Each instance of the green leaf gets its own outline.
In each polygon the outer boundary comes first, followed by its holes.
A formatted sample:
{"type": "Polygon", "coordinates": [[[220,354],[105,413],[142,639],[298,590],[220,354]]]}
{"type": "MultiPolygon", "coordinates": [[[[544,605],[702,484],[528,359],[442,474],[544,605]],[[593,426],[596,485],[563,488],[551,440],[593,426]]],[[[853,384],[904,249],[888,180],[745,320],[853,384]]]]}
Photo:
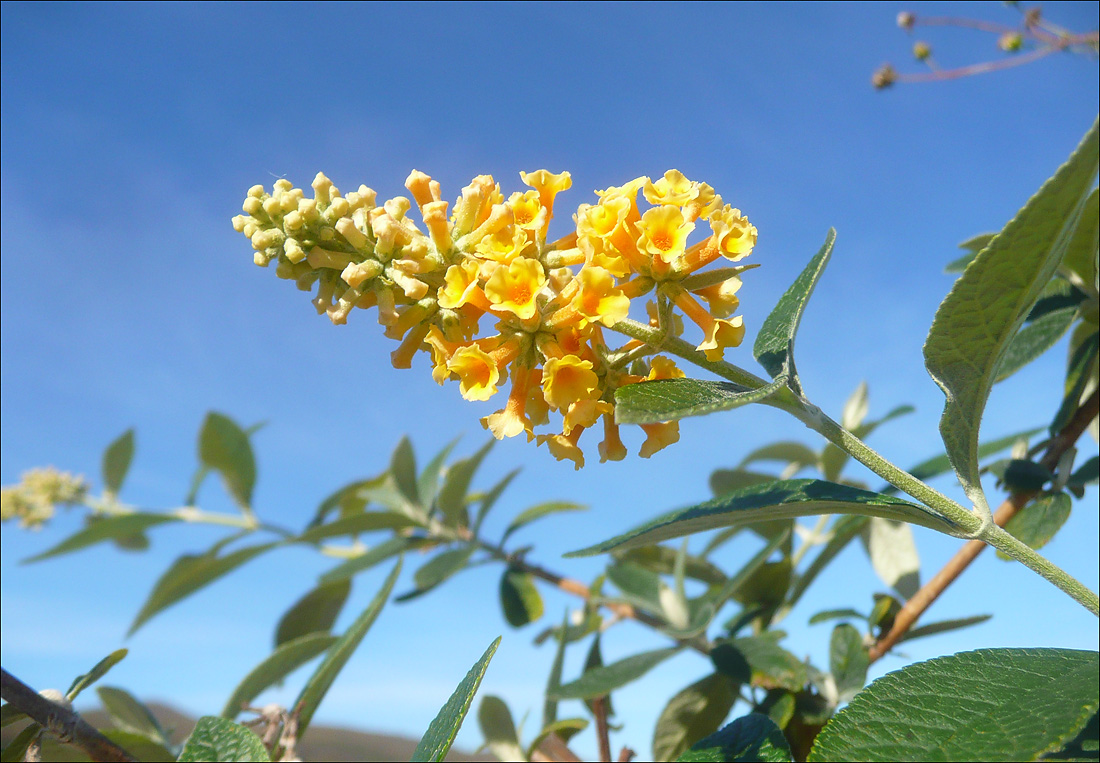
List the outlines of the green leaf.
{"type": "Polygon", "coordinates": [[[709,482],[712,493],[717,497],[748,487],[772,482],[776,479],[774,475],[756,472],[738,468],[739,469],[719,469],[712,472],[709,482]]]}
{"type": "Polygon", "coordinates": [[[438,452],[425,467],[417,479],[417,493],[420,498],[421,505],[427,510],[431,511],[440,486],[440,476],[444,465],[448,456],[459,440],[455,439],[438,452]]]}
{"type": "Polygon", "coordinates": [[[1057,269],[1081,216],[1095,175],[1100,144],[1096,122],[1072,156],[968,266],[937,311],[923,350],[927,369],[947,398],[940,426],[947,453],[969,498],[979,504],[983,499],[978,466],[978,436],[982,414],[1002,355],[1038,296],[1057,269]]]}
{"type": "Polygon", "coordinates": [[[753,685],[768,689],[780,688],[795,692],[801,691],[808,679],[807,667],[798,658],[778,644],[778,639],[785,635],[780,631],[769,631],[761,635],[731,639],[721,643],[728,643],[741,653],[751,668],[753,685]]]}
{"type": "Polygon", "coordinates": [[[699,741],[688,751],[679,757],[678,761],[723,762],[762,761],[780,763],[789,763],[793,758],[787,741],[779,727],[768,717],[759,713],[752,713],[734,721],[719,731],[699,741]]]}
{"type": "Polygon", "coordinates": [[[656,573],[637,564],[625,562],[616,562],[609,565],[606,570],[607,579],[621,591],[623,600],[656,613],[661,613],[660,592],[661,579],[656,573]]]}
{"type": "Polygon", "coordinates": [[[24,719],[28,717],[25,713],[9,703],[0,704],[0,727],[5,727],[17,721],[24,719]]]}
{"type": "Polygon", "coordinates": [[[439,712],[418,744],[411,758],[412,761],[443,761],[450,749],[468,711],[473,698],[477,691],[491,659],[500,643],[502,637],[498,637],[469,671],[439,712]]]}
{"type": "Polygon", "coordinates": [[[896,498],[842,485],[809,479],[779,481],[744,488],[699,505],[670,512],[632,530],[596,545],[565,554],[569,557],[594,555],[616,548],[631,548],[717,528],[754,522],[824,514],[856,514],[901,520],[949,533],[955,526],[930,510],[896,498]]]}
{"type": "Polygon", "coordinates": [[[114,666],[127,656],[128,649],[123,648],[113,652],[101,660],[87,673],[79,675],[73,682],[64,696],[71,702],[85,689],[100,679],[114,666]]]}
{"type": "Polygon", "coordinates": [[[998,383],[1009,377],[1044,353],[1056,344],[1072,324],[1077,312],[1076,307],[1070,307],[1048,313],[1021,328],[1012,339],[1000,360],[995,373],[993,382],[998,383]]]}
{"type": "Polygon", "coordinates": [[[1100,706],[1100,666],[1096,652],[1057,649],[985,649],[929,660],[889,674],[871,684],[829,722],[817,738],[809,757],[810,761],[1034,760],[1044,753],[1058,750],[1076,735],[1100,706]]]}
{"type": "Polygon", "coordinates": [[[569,611],[567,607],[563,616],[558,644],[548,677],[543,712],[543,724],[544,728],[554,723],[557,719],[558,701],[553,698],[553,694],[560,685],[566,644],[568,643],[566,636],[569,625],[569,611]]]}
{"type": "Polygon", "coordinates": [[[535,752],[548,737],[553,734],[566,743],[574,736],[588,727],[589,723],[587,719],[581,718],[567,718],[547,724],[535,737],[527,749],[524,760],[532,760],[535,752]]]}
{"type": "Polygon", "coordinates": [[[117,495],[120,490],[129,469],[134,453],[134,430],[130,428],[111,443],[104,453],[102,461],[102,475],[105,488],[109,493],[117,495]]]}
{"type": "Polygon", "coordinates": [[[392,454],[390,466],[390,473],[403,496],[412,504],[419,504],[417,473],[414,451],[408,437],[404,435],[392,454]]]}
{"type": "MultiPolygon", "coordinates": [[[[320,526],[331,513],[337,513],[339,518],[344,518],[361,513],[372,499],[375,491],[388,489],[392,482],[387,472],[374,478],[352,482],[337,490],[322,501],[307,528],[311,529],[320,526]]],[[[390,508],[399,512],[404,501],[394,489],[393,496],[398,505],[390,508]]]]}
{"type": "Polygon", "coordinates": [[[1067,250],[1063,264],[1065,268],[1077,274],[1085,284],[1094,284],[1096,280],[1096,272],[1098,231],[1100,231],[1100,199],[1098,199],[1098,189],[1094,188],[1088,199],[1083,217],[1067,250]]]}
{"type": "Polygon", "coordinates": [[[959,244],[959,247],[967,250],[966,254],[949,263],[944,269],[944,273],[960,273],[964,271],[966,267],[977,255],[998,234],[994,233],[984,233],[973,237],[959,244]]]}
{"type": "Polygon", "coordinates": [[[213,716],[204,716],[199,719],[195,728],[185,741],[178,760],[182,763],[186,761],[270,761],[270,757],[260,738],[248,728],[224,718],[213,716]]]}
{"type": "Polygon", "coordinates": [[[816,465],[818,458],[817,453],[807,446],[801,443],[792,441],[783,441],[770,444],[754,450],[744,457],[740,463],[740,469],[758,461],[779,461],[789,464],[787,469],[792,474],[805,467],[816,465]]]}
{"type": "Polygon", "coordinates": [[[557,700],[572,699],[590,699],[608,694],[613,690],[639,678],[657,665],[680,651],[682,647],[678,646],[639,653],[610,664],[593,668],[586,671],[576,680],[558,687],[553,695],[557,700]]]}
{"type": "Polygon", "coordinates": [[[377,618],[392,591],[402,567],[402,562],[400,558],[385,581],[381,589],[367,607],[329,649],[321,663],[306,683],[293,707],[301,707],[299,718],[299,737],[303,735],[322,700],[377,618]]]}
{"type": "Polygon", "coordinates": [[[831,255],[836,235],[835,230],[830,229],[822,247],[779,301],[762,326],[753,347],[754,356],[775,380],[784,375],[788,376],[790,385],[797,393],[802,394],[793,358],[793,346],[801,318],[810,297],[831,255]]]}
{"type": "Polygon", "coordinates": [[[505,570],[501,578],[499,591],[502,608],[506,619],[511,626],[519,628],[541,618],[543,611],[543,601],[530,575],[518,569],[509,568],[505,570]]]}
{"type": "MultiPolygon", "coordinates": [[[[1050,432],[1056,435],[1071,419],[1077,410],[1086,387],[1095,374],[1098,352],[1100,352],[1100,333],[1094,332],[1074,347],[1070,357],[1065,386],[1065,397],[1049,428],[1050,432]]],[[[1073,340],[1079,336],[1075,330],[1073,340]]]]}
{"type": "MultiPolygon", "coordinates": [[[[1026,440],[1043,431],[1041,427],[1026,430],[982,444],[978,447],[978,458],[983,459],[1009,448],[1022,439],[1026,440]]],[[[913,476],[925,481],[951,470],[951,462],[946,454],[940,454],[918,464],[908,470],[913,476]]],[[[898,490],[892,486],[885,486],[882,492],[892,494],[898,490]]]]}
{"type": "Polygon", "coordinates": [[[314,632],[280,644],[273,652],[246,675],[234,690],[220,713],[222,717],[233,719],[242,711],[242,706],[251,702],[267,688],[282,680],[293,671],[331,647],[339,637],[325,633],[314,632]]]}
{"type": "Polygon", "coordinates": [[[147,707],[129,693],[119,688],[103,686],[95,689],[104,708],[109,714],[114,725],[121,730],[148,738],[159,744],[166,746],[170,745],[167,735],[147,707]]]}
{"type": "Polygon", "coordinates": [[[863,643],[862,637],[857,629],[848,623],[836,625],[832,633],[830,643],[830,670],[836,683],[840,703],[847,703],[865,686],[869,662],[868,652],[863,643]]]}
{"type": "Polygon", "coordinates": [[[1074,487],[1083,488],[1088,485],[1097,483],[1100,478],[1100,457],[1093,456],[1073,472],[1067,483],[1067,486],[1074,487]]]}
{"type": "Polygon", "coordinates": [[[691,684],[674,695],[660,714],[654,731],[653,746],[653,761],[669,761],[675,759],[695,743],[718,730],[729,713],[738,696],[738,685],[727,676],[720,673],[713,673],[691,684]]]}
{"type": "MultiPolygon", "coordinates": [[[[818,465],[825,479],[829,481],[837,481],[850,457],[848,453],[832,443],[827,443],[822,452],[818,465]]],[[[901,416],[914,412],[914,408],[909,405],[902,405],[895,408],[879,419],[861,423],[849,429],[859,439],[865,439],[881,425],[901,416]]],[[[858,398],[849,400],[849,406],[858,403],[858,398]]],[[[846,405],[845,415],[851,415],[846,405]]]]}
{"type": "Polygon", "coordinates": [[[476,546],[468,544],[461,547],[440,552],[430,559],[414,573],[414,581],[417,591],[427,591],[443,582],[466,567],[470,558],[476,550],[476,546]]]}
{"type": "Polygon", "coordinates": [[[383,530],[398,530],[419,525],[416,521],[406,515],[393,512],[367,512],[346,517],[310,528],[297,538],[297,542],[314,543],[330,538],[383,530]]]}
{"type": "Polygon", "coordinates": [[[485,518],[515,477],[522,471],[518,468],[511,471],[487,492],[481,499],[480,505],[476,516],[472,532],[475,536],[479,533],[481,525],[485,518]]]}
{"type": "Polygon", "coordinates": [[[873,568],[880,579],[907,599],[911,598],[920,587],[919,569],[920,565],[911,527],[906,524],[873,516],[864,527],[862,536],[864,545],[873,568]]]}
{"type": "Polygon", "coordinates": [[[221,542],[202,555],[184,555],[177,559],[159,579],[128,630],[128,635],[132,635],[149,619],[164,609],[204,587],[249,561],[260,554],[279,546],[282,542],[271,542],[244,548],[218,557],[221,542]]]}
{"type": "Polygon", "coordinates": [[[683,378],[654,380],[624,386],[616,389],[615,421],[619,424],[651,424],[734,409],[752,403],[760,402],[786,386],[786,377],[781,377],[757,389],[753,389],[729,382],[721,382],[683,378]]]}
{"type": "Polygon", "coordinates": [[[985,622],[992,618],[992,614],[981,615],[935,622],[909,629],[898,639],[897,643],[938,634],[967,627],[985,622]]]}
{"type": "Polygon", "coordinates": [[[1044,755],[1042,760],[1089,761],[1095,761],[1100,759],[1100,714],[1094,714],[1074,739],[1069,742],[1059,751],[1044,755]]]}
{"type": "MultiPolygon", "coordinates": [[[[673,574],[677,551],[665,546],[653,545],[614,553],[614,558],[619,561],[636,565],[659,574],[673,574]]],[[[710,585],[721,585],[727,581],[726,575],[716,566],[699,556],[687,555],[685,558],[684,573],[687,578],[698,580],[710,585]]]]}
{"type": "Polygon", "coordinates": [[[567,502],[556,501],[538,504],[525,510],[515,517],[506,529],[501,541],[502,545],[513,533],[528,524],[541,518],[555,513],[581,511],[588,509],[585,505],[567,502]]]}
{"type": "Polygon", "coordinates": [[[373,547],[360,556],[354,557],[338,565],[319,578],[320,583],[328,583],[353,576],[407,550],[411,550],[430,541],[423,539],[409,538],[404,536],[395,536],[373,547]]]}
{"type": "Polygon", "coordinates": [[[326,583],[322,583],[299,599],[282,617],[277,626],[275,640],[275,647],[309,634],[317,632],[329,632],[343,607],[350,592],[351,584],[350,578],[343,578],[326,583]]]}
{"type": "Polygon", "coordinates": [[[217,412],[209,412],[203,424],[199,439],[199,455],[202,465],[220,474],[231,497],[243,508],[250,507],[252,493],[256,479],[256,467],[248,434],[231,419],[217,412]]]}
{"type": "Polygon", "coordinates": [[[462,510],[466,505],[467,494],[474,475],[482,461],[497,440],[491,439],[471,457],[456,462],[447,470],[443,486],[437,498],[437,504],[447,523],[452,526],[456,525],[460,517],[462,510]]]}
{"type": "MultiPolygon", "coordinates": [[[[136,759],[145,763],[175,763],[178,756],[165,745],[151,740],[147,737],[118,729],[106,729],[101,732],[104,736],[129,753],[136,759]]],[[[46,757],[45,750],[43,757],[48,760],[60,760],[65,759],[59,755],[46,757]]]]}
{"type": "MultiPolygon", "coordinates": [[[[1004,529],[1022,542],[1035,549],[1041,548],[1048,543],[1068,519],[1072,508],[1072,500],[1066,493],[1058,493],[1045,495],[1028,504],[1018,513],[1009,520],[1004,529]]],[[[1010,558],[998,550],[998,557],[1004,559],[1010,558]]]]}
{"type": "Polygon", "coordinates": [[[481,701],[478,713],[478,723],[490,752],[500,761],[522,761],[526,759],[519,741],[515,725],[509,709],[504,701],[494,695],[485,695],[481,701]]]}
{"type": "Polygon", "coordinates": [[[815,614],[809,618],[808,624],[812,625],[835,619],[850,619],[867,620],[867,616],[857,611],[847,608],[827,610],[815,614]]]}
{"type": "Polygon", "coordinates": [[[738,588],[734,595],[737,600],[748,608],[758,605],[774,610],[784,599],[789,588],[793,570],[791,559],[787,556],[775,562],[767,562],[760,565],[738,588]]]}
{"type": "Polygon", "coordinates": [[[23,560],[23,563],[31,563],[85,548],[100,542],[133,536],[162,523],[180,521],[179,517],[166,514],[142,513],[133,513],[102,518],[84,528],[58,544],[39,554],[23,560]]]}
{"type": "Polygon", "coordinates": [[[38,735],[43,732],[42,726],[37,723],[29,723],[3,750],[0,759],[3,763],[18,763],[25,760],[26,751],[38,735]]]}

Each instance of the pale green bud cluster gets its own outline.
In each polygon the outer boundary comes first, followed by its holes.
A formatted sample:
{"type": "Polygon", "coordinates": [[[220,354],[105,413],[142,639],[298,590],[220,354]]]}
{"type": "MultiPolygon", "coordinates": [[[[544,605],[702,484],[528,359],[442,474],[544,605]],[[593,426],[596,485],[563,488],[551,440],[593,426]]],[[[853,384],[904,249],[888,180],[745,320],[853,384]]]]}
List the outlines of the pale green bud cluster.
{"type": "Polygon", "coordinates": [[[33,469],[24,473],[19,485],[3,488],[0,492],[0,520],[5,521],[19,518],[21,526],[36,528],[53,516],[55,505],[68,505],[81,502],[87,494],[88,484],[84,478],[50,467],[33,469]]]}

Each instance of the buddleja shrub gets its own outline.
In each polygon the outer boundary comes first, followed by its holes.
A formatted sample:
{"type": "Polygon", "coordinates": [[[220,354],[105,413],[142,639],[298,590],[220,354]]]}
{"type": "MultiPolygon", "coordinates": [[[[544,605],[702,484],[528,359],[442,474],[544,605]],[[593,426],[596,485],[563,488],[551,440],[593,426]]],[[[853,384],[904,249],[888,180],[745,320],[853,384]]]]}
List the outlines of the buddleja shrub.
{"type": "MultiPolygon", "coordinates": [[[[504,195],[492,177],[475,177],[450,210],[436,181],[414,170],[406,184],[411,195],[383,202],[365,185],[345,196],[320,174],[309,195],[285,181],[251,189],[233,226],[251,240],[256,263],[314,293],[313,306],[336,323],[372,309],[395,347],[393,366],[407,369],[415,352],[427,352],[436,381],[457,380],[463,398],[485,401],[510,385],[502,408],[481,422],[497,438],[523,435],[557,458],[584,465],[580,440],[586,429],[601,426],[600,460],[627,458],[618,428],[635,423],[644,429],[643,458],[678,440],[677,419],[762,403],[788,413],[827,440],[821,451],[796,441],[771,444],[712,474],[715,500],[669,513],[567,556],[607,555],[605,571],[588,584],[532,563],[530,550],[508,546],[515,532],[545,516],[584,508],[567,502],[538,503],[513,518],[500,539],[486,537],[482,525],[515,472],[483,491],[471,489],[489,445],[450,464],[451,445],[420,468],[409,440],[401,440],[384,472],[335,491],[301,530],[272,526],[252,511],[256,471],[249,431],[222,414],[210,413],[199,436],[200,467],[186,508],[162,513],[137,511],[118,498],[135,448],[132,431],[117,439],[104,454],[102,496],[73,475],[40,469],[3,494],[3,517],[43,522],[56,504],[79,503],[91,508],[87,527],[31,561],[45,559],[107,541],[140,550],[153,527],[194,521],[225,525],[229,534],[205,552],[178,558],[154,585],[130,630],[257,556],[290,545],[308,545],[338,560],[276,625],[275,649],[244,677],[217,717],[204,717],[180,750],[173,749],[147,710],[121,689],[98,689],[118,727],[109,741],[152,759],[290,760],[318,705],[393,593],[406,551],[430,551],[398,602],[420,597],[473,564],[500,562],[499,598],[506,621],[518,629],[543,617],[542,584],[581,598],[578,615],[546,628],[537,639],[555,644],[539,731],[524,744],[503,699],[483,696],[477,714],[489,750],[503,759],[572,760],[567,742],[590,724],[587,717],[559,717],[559,702],[581,699],[593,718],[605,759],[611,696],[681,650],[695,653],[711,672],[670,698],[653,733],[653,757],[662,760],[944,760],[1097,759],[1098,667],[1096,653],[1059,649],[985,649],[915,664],[864,687],[869,665],[899,641],[974,624],[987,616],[912,626],[923,607],[910,524],[985,544],[1026,565],[1096,614],[1098,596],[1037,553],[1097,476],[1096,457],[1075,469],[1073,442],[1097,417],[1097,128],[1095,123],[1073,155],[999,233],[970,240],[960,276],[935,316],[924,350],[928,370],[947,398],[940,428],[946,452],[905,471],[863,442],[875,428],[910,411],[905,405],[871,420],[866,386],[853,393],[838,424],[812,403],[797,374],[794,353],[800,318],[834,250],[832,231],[761,327],[752,352],[766,379],[724,359],[745,335],[736,296],[746,265],[736,264],[752,251],[758,231],[710,187],[671,170],[660,179],[636,178],[577,207],[574,233],[549,243],[545,233],[569,174],[520,173],[530,190],[504,195]],[[876,571],[894,593],[812,616],[811,622],[840,621],[831,632],[828,666],[814,666],[785,650],[779,624],[838,553],[859,536],[876,571]],[[1029,448],[1036,428],[983,443],[977,437],[990,388],[1050,348],[1068,331],[1072,338],[1063,403],[1048,424],[1050,437],[1029,448]],[[316,658],[321,660],[287,713],[264,712],[264,739],[234,720],[266,689],[316,658]],[[604,662],[601,637],[608,627],[629,618],[667,636],[668,647],[604,662]],[[357,574],[396,559],[376,599],[341,633],[331,632],[357,574]],[[219,473],[240,514],[211,514],[193,506],[198,487],[210,473],[219,473]],[[712,553],[743,528],[759,536],[760,549],[735,570],[721,568],[712,553]],[[995,519],[979,477],[994,473],[1012,495],[995,519]],[[966,492],[967,506],[946,497],[925,481],[952,469],[966,492]],[[863,464],[887,483],[877,491],[842,476],[850,459],[863,464]],[[565,649],[588,642],[584,672],[568,681],[562,670],[565,649]],[[723,381],[691,380],[676,362],[694,365],[723,381]],[[700,553],[689,553],[686,537],[711,532],[700,553]],[[627,317],[636,299],[646,303],[648,324],[627,317]],[[701,582],[703,594],[688,597],[687,580],[701,582]]],[[[430,726],[413,757],[441,761],[469,708],[499,640],[474,665],[430,726]]],[[[16,760],[39,738],[43,728],[32,722],[4,754],[16,760]]],[[[68,701],[123,657],[116,652],[74,683],[68,701]]],[[[22,715],[14,701],[3,709],[5,723],[22,715]]]]}

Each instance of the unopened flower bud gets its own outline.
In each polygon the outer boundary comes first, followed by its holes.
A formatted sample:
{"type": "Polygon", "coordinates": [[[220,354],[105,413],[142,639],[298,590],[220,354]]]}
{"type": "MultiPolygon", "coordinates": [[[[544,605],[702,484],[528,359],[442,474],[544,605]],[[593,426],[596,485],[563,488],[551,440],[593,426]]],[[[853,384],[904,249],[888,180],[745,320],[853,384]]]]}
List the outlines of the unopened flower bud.
{"type": "Polygon", "coordinates": [[[890,64],[884,64],[872,75],[872,85],[877,89],[884,89],[893,85],[896,80],[896,72],[890,64]]]}
{"type": "Polygon", "coordinates": [[[931,55],[931,49],[930,45],[922,41],[917,41],[913,47],[913,54],[915,59],[919,61],[926,61],[931,55]]]}
{"type": "Polygon", "coordinates": [[[1019,51],[1022,47],[1023,43],[1023,39],[1022,35],[1016,32],[1009,32],[1001,36],[998,40],[998,47],[1003,51],[1007,53],[1014,53],[1019,51]]]}
{"type": "Polygon", "coordinates": [[[248,218],[243,215],[237,215],[232,218],[232,223],[233,227],[236,232],[243,232],[248,220],[248,218]]]}
{"type": "Polygon", "coordinates": [[[282,211],[280,201],[274,197],[270,197],[262,202],[262,207],[265,213],[270,217],[275,217],[282,211]]]}
{"type": "Polygon", "coordinates": [[[280,178],[272,185],[277,194],[280,194],[288,192],[293,188],[293,184],[284,178],[280,178]]]}
{"type": "Polygon", "coordinates": [[[898,27],[907,31],[913,27],[915,22],[915,15],[910,12],[904,11],[897,14],[897,23],[898,27]]]}
{"type": "Polygon", "coordinates": [[[264,189],[263,185],[258,184],[249,188],[246,195],[248,197],[260,199],[264,194],[264,189]]]}
{"type": "Polygon", "coordinates": [[[263,214],[263,205],[259,198],[252,196],[248,196],[242,205],[243,212],[251,216],[256,217],[263,214]]]}

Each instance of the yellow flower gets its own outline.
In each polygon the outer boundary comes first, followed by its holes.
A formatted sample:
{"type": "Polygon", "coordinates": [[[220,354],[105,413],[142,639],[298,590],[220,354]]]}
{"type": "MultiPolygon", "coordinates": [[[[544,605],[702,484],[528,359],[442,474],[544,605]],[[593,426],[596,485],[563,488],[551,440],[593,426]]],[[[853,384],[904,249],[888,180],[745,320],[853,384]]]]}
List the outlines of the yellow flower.
{"type": "Polygon", "coordinates": [[[679,434],[678,421],[654,424],[644,424],[640,426],[647,436],[639,451],[639,455],[644,458],[648,458],[655,453],[679,440],[679,434]]]}
{"type": "Polygon", "coordinates": [[[505,408],[481,419],[481,423],[486,429],[490,430],[497,440],[507,437],[513,437],[524,431],[530,432],[533,427],[525,415],[525,410],[529,398],[531,373],[531,368],[518,363],[513,374],[512,388],[505,408]]]}
{"type": "Polygon", "coordinates": [[[567,412],[563,418],[563,433],[570,434],[576,427],[587,428],[592,426],[599,420],[600,416],[607,414],[613,414],[614,405],[608,401],[592,399],[585,399],[570,404],[567,412]]]}
{"type": "Polygon", "coordinates": [[[689,180],[678,170],[672,169],[665,172],[664,176],[655,183],[647,179],[643,188],[643,195],[650,204],[684,206],[698,195],[698,185],[689,180]]]}
{"type": "Polygon", "coordinates": [[[537,191],[532,190],[525,193],[515,192],[509,197],[507,204],[512,210],[514,223],[517,227],[527,230],[536,230],[545,219],[545,215],[537,191]]]}
{"type": "Polygon", "coordinates": [[[582,400],[598,397],[599,378],[593,370],[593,363],[573,355],[568,355],[560,358],[551,358],[544,363],[542,383],[544,397],[551,407],[557,409],[565,409],[572,403],[582,400]]]}
{"type": "Polygon", "coordinates": [[[717,245],[721,255],[732,261],[737,261],[750,254],[757,240],[757,230],[739,210],[726,204],[722,209],[714,213],[709,220],[713,232],[712,236],[717,245]]]}
{"type": "Polygon", "coordinates": [[[658,258],[666,264],[671,265],[684,253],[688,236],[695,228],[695,224],[686,221],[680,209],[674,206],[654,207],[643,214],[638,224],[641,234],[637,240],[638,248],[658,258]]]}
{"type": "Polygon", "coordinates": [[[745,337],[745,330],[742,316],[737,316],[730,320],[714,319],[707,331],[705,340],[697,348],[705,353],[708,359],[712,361],[718,361],[722,360],[725,348],[739,346],[745,337]]]}
{"type": "Polygon", "coordinates": [[[456,349],[447,363],[447,368],[460,378],[460,392],[466,400],[487,400],[498,391],[497,384],[500,380],[500,371],[494,358],[475,344],[471,344],[456,349]]]}
{"type": "Polygon", "coordinates": [[[575,470],[580,470],[584,465],[584,455],[576,443],[584,429],[577,426],[570,435],[538,435],[538,445],[547,444],[549,451],[559,461],[568,459],[574,462],[575,470]]]}
{"type": "Polygon", "coordinates": [[[741,278],[733,276],[718,284],[714,284],[710,286],[695,290],[694,293],[707,300],[710,313],[715,317],[724,318],[732,314],[739,305],[739,300],[736,294],[742,284],[741,278]]]}
{"type": "Polygon", "coordinates": [[[605,415],[604,420],[604,439],[598,446],[598,451],[600,455],[601,463],[608,461],[620,461],[626,458],[627,450],[620,437],[619,426],[615,424],[613,415],[605,415]]]}
{"type": "Polygon", "coordinates": [[[478,278],[480,265],[476,260],[467,259],[459,264],[450,266],[446,272],[444,286],[440,287],[437,297],[439,306],[443,308],[452,309],[457,308],[476,299],[475,295],[480,291],[478,278]]]}
{"type": "Polygon", "coordinates": [[[650,363],[650,372],[646,378],[649,380],[685,378],[686,374],[676,366],[675,362],[670,359],[663,356],[654,356],[650,363]]]}
{"type": "MultiPolygon", "coordinates": [[[[555,174],[551,173],[543,168],[532,173],[520,172],[521,180],[527,185],[533,188],[538,192],[540,203],[547,211],[547,223],[552,216],[555,198],[557,194],[570,188],[572,184],[570,172],[555,174]]],[[[545,229],[540,233],[545,234],[545,229]]]]}
{"type": "Polygon", "coordinates": [[[626,318],[629,310],[630,300],[615,285],[614,278],[610,272],[597,266],[590,266],[582,269],[576,278],[580,287],[572,303],[583,317],[592,322],[598,322],[610,328],[616,323],[626,318]]]}
{"type": "Polygon", "coordinates": [[[536,260],[522,257],[514,260],[506,266],[499,266],[485,284],[484,291],[495,310],[510,312],[521,320],[528,320],[535,316],[537,308],[536,298],[547,281],[542,265],[536,260]]]}

